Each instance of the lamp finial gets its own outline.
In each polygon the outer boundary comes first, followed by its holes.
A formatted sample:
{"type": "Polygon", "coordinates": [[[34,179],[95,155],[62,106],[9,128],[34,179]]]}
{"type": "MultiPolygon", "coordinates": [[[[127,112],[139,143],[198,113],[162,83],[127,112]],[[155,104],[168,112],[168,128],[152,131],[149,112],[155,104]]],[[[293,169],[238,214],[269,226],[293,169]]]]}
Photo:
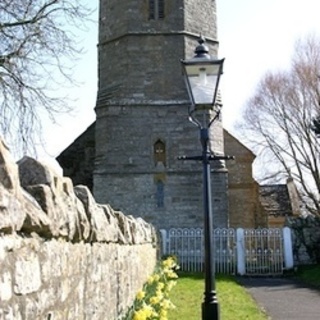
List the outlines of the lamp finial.
{"type": "Polygon", "coordinates": [[[206,40],[204,36],[201,33],[198,40],[199,45],[196,48],[194,52],[196,53],[195,57],[193,58],[205,58],[209,59],[211,58],[209,54],[209,49],[207,45],[205,44],[206,40]]]}

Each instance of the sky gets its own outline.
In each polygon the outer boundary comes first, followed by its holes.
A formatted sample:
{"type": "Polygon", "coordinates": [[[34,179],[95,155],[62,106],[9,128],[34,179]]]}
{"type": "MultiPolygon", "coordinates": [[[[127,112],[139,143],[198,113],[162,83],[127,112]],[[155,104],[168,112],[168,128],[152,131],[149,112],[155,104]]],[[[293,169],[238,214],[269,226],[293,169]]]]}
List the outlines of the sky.
{"type": "MultiPolygon", "coordinates": [[[[311,33],[320,34],[320,21],[319,17],[320,5],[320,0],[304,0],[303,2],[296,0],[217,0],[217,14],[219,49],[219,58],[225,58],[224,69],[220,87],[223,101],[223,117],[224,127],[233,134],[238,136],[234,124],[241,118],[241,111],[246,102],[254,92],[255,87],[262,76],[269,70],[277,70],[289,67],[295,41],[299,38],[311,33]]],[[[39,159],[57,168],[54,158],[76,139],[95,119],[94,109],[97,91],[97,53],[98,23],[91,26],[89,31],[78,35],[85,52],[81,59],[76,64],[75,75],[80,85],[67,91],[72,98],[77,99],[76,110],[71,117],[66,115],[57,119],[59,124],[53,125],[48,123],[45,127],[44,136],[46,143],[46,153],[39,150],[39,159]]],[[[98,11],[97,9],[92,18],[97,21],[98,11]]],[[[93,0],[90,5],[94,6],[93,0]]]]}

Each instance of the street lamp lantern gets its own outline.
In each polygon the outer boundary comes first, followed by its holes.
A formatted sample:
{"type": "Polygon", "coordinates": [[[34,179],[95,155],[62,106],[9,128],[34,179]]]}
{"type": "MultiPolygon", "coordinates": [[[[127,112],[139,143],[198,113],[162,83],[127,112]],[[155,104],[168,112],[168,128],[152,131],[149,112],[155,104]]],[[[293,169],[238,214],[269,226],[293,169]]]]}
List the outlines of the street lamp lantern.
{"type": "Polygon", "coordinates": [[[202,304],[202,320],[220,320],[219,306],[216,294],[215,285],[215,271],[214,254],[213,231],[212,201],[211,198],[211,174],[210,161],[219,160],[217,161],[232,159],[234,157],[217,155],[210,149],[210,140],[209,130],[211,125],[219,118],[220,110],[222,106],[221,102],[217,100],[220,77],[223,71],[223,67],[224,59],[218,59],[212,58],[209,54],[209,50],[205,43],[205,39],[200,36],[199,43],[195,50],[196,55],[192,59],[186,60],[181,60],[186,84],[190,99],[189,112],[189,120],[200,129],[200,139],[202,147],[202,154],[198,156],[184,156],[177,158],[181,160],[192,160],[201,161],[203,166],[203,196],[204,218],[204,249],[205,283],[204,300],[202,304]]]}
{"type": "Polygon", "coordinates": [[[196,111],[206,110],[219,111],[216,109],[221,107],[215,104],[217,96],[220,78],[220,77],[223,72],[223,67],[224,59],[220,59],[212,58],[209,54],[209,49],[205,43],[205,39],[201,36],[198,41],[199,43],[195,50],[196,55],[191,59],[185,60],[181,60],[185,80],[191,103],[189,110],[189,114],[191,115],[196,111]]]}

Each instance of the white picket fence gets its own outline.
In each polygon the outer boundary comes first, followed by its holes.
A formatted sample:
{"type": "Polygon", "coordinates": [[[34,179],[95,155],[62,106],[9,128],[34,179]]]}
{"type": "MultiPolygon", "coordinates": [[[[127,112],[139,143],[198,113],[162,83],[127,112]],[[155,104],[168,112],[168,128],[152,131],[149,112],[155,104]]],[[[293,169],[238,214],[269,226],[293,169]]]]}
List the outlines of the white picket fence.
{"type": "MultiPolygon", "coordinates": [[[[282,229],[244,229],[240,228],[236,229],[215,229],[213,233],[215,273],[249,275],[267,275],[282,274],[284,269],[289,269],[293,267],[293,259],[291,233],[290,229],[286,227],[282,229]]],[[[204,265],[204,243],[203,230],[200,228],[175,228],[168,230],[160,230],[162,241],[162,255],[172,254],[177,256],[182,270],[187,271],[203,271],[204,265]]]]}

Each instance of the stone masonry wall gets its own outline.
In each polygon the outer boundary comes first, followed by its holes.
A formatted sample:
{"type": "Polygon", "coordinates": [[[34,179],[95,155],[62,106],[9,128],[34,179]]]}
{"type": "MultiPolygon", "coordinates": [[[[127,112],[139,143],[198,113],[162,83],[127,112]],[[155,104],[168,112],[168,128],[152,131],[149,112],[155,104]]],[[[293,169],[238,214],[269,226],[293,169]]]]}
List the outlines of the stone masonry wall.
{"type": "Polygon", "coordinates": [[[97,204],[86,186],[73,186],[70,179],[61,177],[34,159],[24,157],[17,165],[13,160],[7,148],[0,138],[0,319],[12,320],[29,319],[49,319],[53,320],[80,319],[119,319],[132,303],[136,293],[153,271],[156,261],[155,232],[153,227],[140,218],[135,219],[113,210],[110,206],[97,204]]]}
{"type": "Polygon", "coordinates": [[[292,235],[293,245],[293,253],[296,266],[297,265],[307,264],[314,263],[320,263],[320,217],[311,215],[304,217],[287,217],[286,222],[286,226],[290,227],[292,235]]]}

